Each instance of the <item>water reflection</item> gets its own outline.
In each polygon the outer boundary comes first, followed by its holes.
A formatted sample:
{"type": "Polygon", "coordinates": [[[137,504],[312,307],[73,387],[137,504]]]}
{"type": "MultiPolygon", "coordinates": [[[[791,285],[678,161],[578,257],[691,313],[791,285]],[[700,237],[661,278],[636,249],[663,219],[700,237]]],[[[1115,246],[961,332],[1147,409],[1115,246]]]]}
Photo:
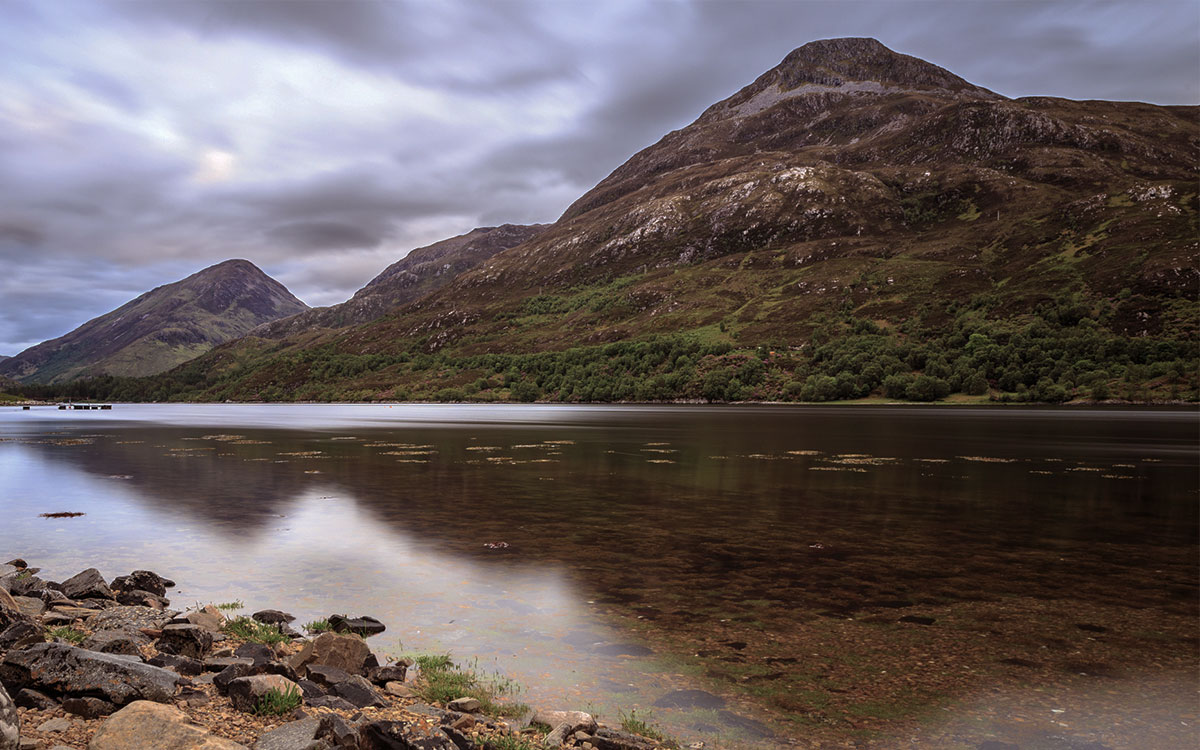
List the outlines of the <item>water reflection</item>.
{"type": "MultiPolygon", "coordinates": [[[[62,577],[98,560],[111,560],[110,576],[141,566],[161,569],[181,581],[180,601],[245,598],[249,607],[289,607],[303,619],[343,610],[380,616],[407,649],[447,648],[481,657],[536,688],[535,699],[573,703],[586,696],[606,709],[651,704],[675,688],[703,686],[722,694],[736,711],[658,708],[658,719],[683,735],[752,740],[760,725],[734,726],[740,714],[770,721],[784,733],[856,722],[882,727],[886,721],[838,694],[864,691],[866,673],[842,652],[850,639],[862,658],[899,668],[924,696],[971,688],[976,683],[949,684],[939,675],[1008,659],[1036,663],[1040,680],[1071,668],[1066,652],[1091,649],[1110,663],[1151,653],[1154,643],[1107,650],[1079,640],[1074,620],[1151,628],[1155,612],[1161,649],[1193,634],[1197,524],[1195,415],[1177,412],[1036,410],[482,407],[120,407],[112,412],[0,412],[0,487],[13,519],[0,541],[62,577]],[[951,624],[953,628],[892,628],[905,612],[951,624]],[[86,511],[86,517],[52,526],[35,515],[46,510],[86,511]],[[917,656],[934,647],[945,659],[935,664],[917,656]],[[988,655],[973,644],[981,634],[990,639],[988,655]],[[820,690],[835,698],[818,706],[820,690]]],[[[870,676],[871,690],[888,690],[887,677],[870,676]]]]}

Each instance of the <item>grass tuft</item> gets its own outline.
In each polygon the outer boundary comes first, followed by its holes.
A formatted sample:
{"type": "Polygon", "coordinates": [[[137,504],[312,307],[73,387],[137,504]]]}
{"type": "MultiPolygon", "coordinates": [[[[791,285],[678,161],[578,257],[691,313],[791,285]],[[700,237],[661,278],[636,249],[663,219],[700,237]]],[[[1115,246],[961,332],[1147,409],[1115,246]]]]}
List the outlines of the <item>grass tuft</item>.
{"type": "Polygon", "coordinates": [[[271,645],[279,643],[291,643],[291,637],[283,633],[279,626],[261,623],[244,616],[227,621],[223,630],[230,635],[247,641],[271,645]]]}
{"type": "Polygon", "coordinates": [[[235,600],[235,601],[216,604],[214,605],[217,609],[225,611],[236,611],[244,608],[244,603],[240,600],[235,600]]]}
{"type": "Polygon", "coordinates": [[[88,634],[69,626],[62,626],[56,628],[48,629],[47,634],[52,638],[61,639],[77,645],[87,639],[88,634]]]}
{"type": "Polygon", "coordinates": [[[619,710],[618,715],[623,730],[658,742],[665,743],[669,747],[677,747],[677,745],[662,733],[654,724],[650,723],[651,715],[650,711],[639,716],[637,709],[631,709],[628,714],[619,710]]]}
{"type": "Polygon", "coordinates": [[[288,714],[300,707],[302,700],[302,692],[295,688],[288,688],[285,692],[275,688],[271,688],[261,697],[255,706],[254,713],[258,715],[277,716],[288,714]]]}
{"type": "Polygon", "coordinates": [[[520,685],[498,673],[486,674],[479,671],[477,661],[468,666],[457,665],[447,653],[430,654],[412,654],[408,655],[419,668],[420,678],[416,686],[417,694],[427,702],[444,704],[461,697],[473,697],[481,702],[481,713],[498,717],[514,717],[526,714],[531,709],[525,704],[510,699],[521,691],[520,685]]]}
{"type": "Polygon", "coordinates": [[[504,735],[490,738],[485,746],[490,750],[542,750],[542,747],[528,739],[517,735],[504,735]]]}
{"type": "Polygon", "coordinates": [[[319,619],[307,623],[302,626],[305,631],[311,634],[317,634],[327,632],[332,632],[332,628],[327,619],[319,619]]]}

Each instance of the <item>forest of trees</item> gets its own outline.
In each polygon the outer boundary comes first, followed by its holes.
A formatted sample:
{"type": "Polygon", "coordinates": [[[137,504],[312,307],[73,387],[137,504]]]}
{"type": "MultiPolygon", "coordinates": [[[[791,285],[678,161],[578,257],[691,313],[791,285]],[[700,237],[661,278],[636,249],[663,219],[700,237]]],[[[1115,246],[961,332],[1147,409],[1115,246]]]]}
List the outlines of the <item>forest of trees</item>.
{"type": "Polygon", "coordinates": [[[1074,399],[1146,401],[1197,400],[1200,344],[1194,341],[1119,336],[1101,324],[1097,313],[1073,301],[1044,305],[1023,322],[988,319],[985,301],[941,311],[951,319],[932,330],[919,317],[893,329],[847,315],[822,319],[805,342],[777,341],[744,349],[689,333],[539,353],[462,355],[453,352],[343,353],[330,346],[267,355],[216,369],[205,357],[162,375],[145,378],[100,377],[54,386],[27,385],[16,389],[24,397],[51,399],[138,401],[370,401],[374,400],[572,402],[703,400],[713,402],[758,401],[826,402],[875,396],[928,403],[957,393],[1003,401],[1058,403],[1074,399]]]}

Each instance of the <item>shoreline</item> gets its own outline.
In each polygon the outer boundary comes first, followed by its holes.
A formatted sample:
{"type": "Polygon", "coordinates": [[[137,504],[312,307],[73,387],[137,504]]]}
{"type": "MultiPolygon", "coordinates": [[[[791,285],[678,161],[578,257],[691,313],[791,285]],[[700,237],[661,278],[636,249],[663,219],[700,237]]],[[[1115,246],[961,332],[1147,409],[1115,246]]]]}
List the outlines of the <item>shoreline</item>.
{"type": "Polygon", "coordinates": [[[583,750],[660,750],[679,747],[633,713],[622,717],[621,727],[609,726],[577,708],[533,709],[510,699],[521,689],[501,675],[484,675],[454,663],[446,653],[402,656],[389,663],[367,643],[388,626],[371,617],[334,615],[308,624],[304,633],[292,628],[293,616],[275,609],[237,616],[241,601],[173,610],[166,595],[175,582],[143,569],[107,581],[92,567],[62,582],[42,580],[21,558],[0,565],[0,748],[118,750],[195,748],[199,750],[317,750],[419,747],[429,750],[534,750],[538,748],[579,748],[583,750]]]}

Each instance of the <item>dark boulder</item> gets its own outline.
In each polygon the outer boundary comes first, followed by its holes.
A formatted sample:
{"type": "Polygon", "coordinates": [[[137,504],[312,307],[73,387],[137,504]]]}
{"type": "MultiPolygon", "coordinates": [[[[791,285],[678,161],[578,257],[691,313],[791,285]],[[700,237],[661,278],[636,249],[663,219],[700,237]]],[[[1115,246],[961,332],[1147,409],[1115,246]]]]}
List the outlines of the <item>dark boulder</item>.
{"type": "Polygon", "coordinates": [[[129,606],[142,606],[162,610],[169,606],[170,602],[167,598],[144,590],[137,589],[129,591],[121,590],[116,592],[116,599],[119,604],[129,606]]]}
{"type": "Polygon", "coordinates": [[[653,742],[640,736],[607,728],[599,728],[590,741],[599,750],[653,750],[658,746],[653,742]]]}
{"type": "Polygon", "coordinates": [[[389,682],[404,682],[406,678],[408,665],[402,662],[390,665],[378,667],[368,670],[368,679],[372,682],[378,685],[385,685],[389,682]]]}
{"type": "Polygon", "coordinates": [[[372,636],[383,632],[387,629],[378,619],[367,616],[362,616],[355,618],[350,618],[344,615],[333,614],[328,617],[329,625],[334,632],[344,633],[349,632],[365,637],[372,636]]]}
{"type": "Polygon", "coordinates": [[[171,671],[147,664],[126,656],[100,653],[58,643],[42,643],[23,650],[9,652],[0,664],[0,683],[19,688],[28,687],[53,694],[101,697],[119,706],[138,699],[166,703],[175,693],[178,675],[171,671]]]}
{"type": "Polygon", "coordinates": [[[102,630],[94,633],[82,642],[81,646],[86,649],[106,653],[122,654],[141,658],[141,652],[140,647],[151,644],[151,639],[138,630],[125,628],[114,630],[102,630]]]}
{"type": "Polygon", "coordinates": [[[0,652],[12,650],[19,650],[45,641],[45,628],[36,622],[28,620],[17,620],[0,632],[0,652]]]}
{"type": "Polygon", "coordinates": [[[338,683],[331,688],[331,693],[335,696],[344,700],[357,708],[380,707],[385,707],[387,704],[379,693],[361,676],[353,675],[343,682],[338,683]]]}
{"type": "Polygon", "coordinates": [[[264,644],[251,642],[247,642],[239,646],[234,652],[234,656],[241,658],[249,658],[255,663],[276,661],[276,654],[270,647],[264,644]]]}
{"type": "Polygon", "coordinates": [[[111,588],[126,591],[142,590],[161,597],[165,597],[167,588],[172,588],[176,585],[174,581],[162,577],[153,572],[144,570],[137,570],[126,576],[120,576],[113,580],[111,588]]]}
{"type": "Polygon", "coordinates": [[[157,647],[161,652],[194,658],[201,660],[211,647],[213,642],[213,636],[211,632],[202,626],[191,624],[170,624],[162,627],[162,634],[157,643],[157,647]]]}
{"type": "Polygon", "coordinates": [[[112,591],[98,570],[94,568],[89,568],[70,578],[55,587],[69,598],[73,600],[79,600],[92,598],[112,600],[114,596],[112,591]]]}

